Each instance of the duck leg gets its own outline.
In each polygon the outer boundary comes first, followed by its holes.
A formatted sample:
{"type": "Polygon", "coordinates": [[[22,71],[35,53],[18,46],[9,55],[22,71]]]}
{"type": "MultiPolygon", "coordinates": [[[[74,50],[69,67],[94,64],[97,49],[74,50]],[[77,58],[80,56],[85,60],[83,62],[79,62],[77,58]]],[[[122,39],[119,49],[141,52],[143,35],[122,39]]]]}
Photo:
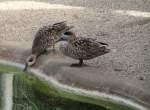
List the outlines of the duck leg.
{"type": "Polygon", "coordinates": [[[48,54],[48,50],[46,49],[44,49],[43,52],[41,52],[38,56],[38,57],[43,54],[43,55],[46,54],[47,55],[48,54]]]}
{"type": "Polygon", "coordinates": [[[79,63],[77,63],[71,64],[71,67],[79,67],[83,66],[83,59],[79,59],[79,63]]]}
{"type": "Polygon", "coordinates": [[[79,59],[79,65],[82,66],[83,64],[83,59],[79,59]]]}
{"type": "Polygon", "coordinates": [[[55,40],[53,40],[52,45],[52,51],[55,55],[56,50],[55,49],[55,40]]]}
{"type": "Polygon", "coordinates": [[[53,44],[52,49],[53,47],[53,51],[55,54],[55,44],[53,44]]]}

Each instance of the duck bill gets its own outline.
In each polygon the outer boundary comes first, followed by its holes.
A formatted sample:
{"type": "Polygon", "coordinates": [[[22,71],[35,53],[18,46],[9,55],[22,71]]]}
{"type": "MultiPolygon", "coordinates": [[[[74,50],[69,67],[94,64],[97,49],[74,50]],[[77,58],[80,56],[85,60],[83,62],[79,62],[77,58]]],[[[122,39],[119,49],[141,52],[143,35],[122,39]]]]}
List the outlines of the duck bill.
{"type": "Polygon", "coordinates": [[[61,41],[67,41],[65,39],[61,38],[57,40],[56,43],[60,42],[61,41]]]}
{"type": "Polygon", "coordinates": [[[25,67],[23,70],[25,73],[27,71],[28,65],[26,62],[25,67]]]}
{"type": "Polygon", "coordinates": [[[73,28],[75,27],[73,26],[67,26],[64,31],[63,33],[67,32],[68,31],[73,28]]]}

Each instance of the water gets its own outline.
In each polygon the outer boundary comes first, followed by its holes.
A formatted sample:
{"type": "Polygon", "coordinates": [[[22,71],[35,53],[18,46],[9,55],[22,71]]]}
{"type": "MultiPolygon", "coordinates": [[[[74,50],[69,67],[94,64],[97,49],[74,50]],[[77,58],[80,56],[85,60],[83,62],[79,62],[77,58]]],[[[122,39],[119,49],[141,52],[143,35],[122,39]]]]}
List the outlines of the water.
{"type": "MultiPolygon", "coordinates": [[[[39,74],[36,70],[33,76],[33,74],[24,73],[20,70],[11,66],[1,65],[0,63],[0,110],[75,110],[79,109],[80,110],[148,110],[142,106],[125,99],[103,93],[92,92],[76,88],[67,87],[67,86],[60,84],[56,81],[53,79],[49,79],[49,77],[45,76],[39,72],[39,74]],[[7,99],[8,97],[8,102],[3,99],[7,99]],[[5,73],[10,73],[8,74],[5,73]]],[[[11,65],[11,62],[7,64],[11,65]]]]}
{"type": "Polygon", "coordinates": [[[14,99],[15,103],[14,110],[19,110],[17,105],[15,104],[22,104],[24,109],[25,110],[31,109],[32,110],[107,110],[101,107],[89,104],[78,102],[71,100],[62,98],[58,96],[54,96],[54,95],[49,96],[40,92],[33,87],[34,85],[33,83],[32,85],[26,82],[25,79],[22,78],[18,76],[15,76],[14,81],[14,99]]]}
{"type": "Polygon", "coordinates": [[[1,86],[0,92],[1,98],[0,96],[1,104],[0,108],[3,110],[11,110],[11,109],[13,105],[13,90],[12,92],[13,88],[13,85],[12,87],[13,82],[12,78],[13,80],[13,74],[0,74],[0,80],[1,78],[0,83],[1,81],[0,85],[1,83],[0,87],[1,86]]]}
{"type": "Polygon", "coordinates": [[[3,87],[3,93],[6,94],[2,97],[9,100],[5,100],[1,101],[5,103],[2,110],[106,110],[105,108],[98,106],[90,104],[84,103],[79,102],[68,99],[62,98],[58,96],[54,95],[47,95],[40,92],[33,86],[35,86],[35,82],[33,81],[32,77],[28,77],[25,75],[14,75],[14,76],[11,74],[0,74],[1,76],[2,79],[3,77],[2,83],[4,83],[5,89],[3,87]],[[13,92],[12,90],[13,87],[13,92]],[[12,95],[13,93],[13,97],[12,95]],[[5,102],[7,101],[7,103],[5,102]]]}

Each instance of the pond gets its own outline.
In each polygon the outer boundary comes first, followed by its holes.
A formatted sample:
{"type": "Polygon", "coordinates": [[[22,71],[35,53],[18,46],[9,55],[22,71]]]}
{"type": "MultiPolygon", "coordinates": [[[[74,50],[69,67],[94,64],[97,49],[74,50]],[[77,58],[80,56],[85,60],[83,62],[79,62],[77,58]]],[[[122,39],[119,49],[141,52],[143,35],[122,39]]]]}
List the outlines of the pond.
{"type": "Polygon", "coordinates": [[[35,74],[30,73],[32,74],[22,72],[22,70],[6,65],[0,65],[0,110],[144,110],[145,108],[137,104],[130,104],[127,100],[127,103],[124,102],[124,98],[123,100],[117,101],[110,97],[92,95],[92,92],[83,91],[83,90],[74,88],[70,89],[64,86],[64,87],[59,86],[51,81],[45,80],[45,79],[35,75],[35,74]]]}

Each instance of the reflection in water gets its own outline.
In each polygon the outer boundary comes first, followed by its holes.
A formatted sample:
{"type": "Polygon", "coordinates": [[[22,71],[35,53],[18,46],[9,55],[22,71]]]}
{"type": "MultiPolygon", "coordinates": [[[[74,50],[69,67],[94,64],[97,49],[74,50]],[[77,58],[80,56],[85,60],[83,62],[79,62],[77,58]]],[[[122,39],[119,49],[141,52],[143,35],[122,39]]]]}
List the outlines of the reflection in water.
{"type": "Polygon", "coordinates": [[[13,74],[5,74],[7,73],[3,74],[0,73],[0,103],[1,107],[0,105],[0,110],[11,110],[13,105],[13,74]]]}
{"type": "MultiPolygon", "coordinates": [[[[2,109],[1,105],[6,102],[2,100],[4,96],[4,100],[5,99],[9,96],[10,100],[8,102],[10,103],[7,103],[9,108],[7,109],[11,110],[10,107],[12,107],[12,102],[13,104],[13,110],[57,110],[78,110],[76,109],[83,110],[107,110],[109,107],[109,110],[147,110],[146,108],[136,103],[134,103],[129,100],[119,97],[113,95],[109,95],[92,91],[87,91],[83,89],[69,87],[61,84],[51,79],[46,76],[44,77],[42,73],[36,71],[38,70],[32,70],[32,73],[36,74],[36,76],[40,77],[40,79],[36,77],[32,74],[33,75],[29,75],[28,73],[24,74],[22,71],[10,66],[10,67],[5,65],[0,65],[0,72],[5,73],[7,73],[11,71],[11,73],[15,73],[14,77],[9,78],[9,76],[8,76],[4,78],[0,75],[0,82],[1,80],[0,87],[0,93],[2,97],[0,97],[0,110],[2,109]],[[2,88],[6,86],[7,89],[2,90],[4,89],[2,88]],[[5,90],[7,94],[3,93],[5,90]],[[10,93],[7,91],[11,91],[10,95],[8,95],[10,93]],[[12,91],[13,88],[13,93],[12,91]],[[13,103],[12,101],[13,98],[13,103]],[[88,104],[91,103],[93,104],[88,104]]],[[[18,67],[22,67],[23,66],[18,64],[14,64],[18,67]]],[[[8,64],[6,65],[11,65],[13,63],[7,63],[8,64]]],[[[3,60],[3,64],[7,64],[5,63],[3,60]]],[[[1,110],[7,110],[5,108],[1,110]]],[[[2,63],[1,59],[0,62],[2,63]]]]}
{"type": "Polygon", "coordinates": [[[103,108],[102,107],[90,104],[78,102],[69,99],[61,98],[60,96],[52,95],[51,96],[44,94],[36,89],[36,84],[31,82],[34,82],[32,78],[30,77],[31,78],[25,76],[19,75],[15,75],[14,80],[14,84],[13,82],[14,87],[12,88],[14,88],[13,93],[14,91],[14,101],[13,110],[107,110],[103,108]]]}

